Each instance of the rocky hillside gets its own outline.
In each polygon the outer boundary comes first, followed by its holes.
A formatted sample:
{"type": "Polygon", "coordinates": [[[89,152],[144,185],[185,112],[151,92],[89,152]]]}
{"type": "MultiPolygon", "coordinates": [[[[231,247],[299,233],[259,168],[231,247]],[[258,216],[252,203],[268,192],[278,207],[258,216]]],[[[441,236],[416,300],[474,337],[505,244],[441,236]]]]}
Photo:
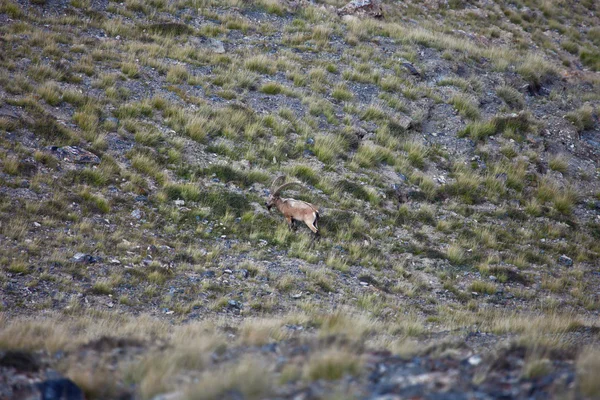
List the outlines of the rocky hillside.
{"type": "Polygon", "coordinates": [[[393,399],[600,398],[600,101],[600,4],[592,0],[347,1],[343,0],[0,0],[0,399],[40,399],[44,391],[70,390],[69,399],[252,399],[393,399]],[[291,232],[280,212],[264,207],[274,179],[281,174],[304,184],[288,188],[282,195],[311,202],[320,208],[320,240],[314,242],[305,225],[291,232]]]}

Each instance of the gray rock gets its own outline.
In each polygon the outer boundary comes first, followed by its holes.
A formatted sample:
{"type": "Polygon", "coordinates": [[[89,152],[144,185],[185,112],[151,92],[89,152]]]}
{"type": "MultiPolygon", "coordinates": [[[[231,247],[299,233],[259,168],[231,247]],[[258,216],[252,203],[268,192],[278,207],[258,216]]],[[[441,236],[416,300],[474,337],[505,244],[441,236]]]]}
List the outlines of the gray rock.
{"type": "Polygon", "coordinates": [[[479,365],[482,361],[482,357],[479,355],[473,355],[468,359],[468,363],[473,366],[475,366],[479,365]]]}
{"type": "Polygon", "coordinates": [[[84,395],[81,389],[72,381],[66,378],[60,378],[62,379],[49,380],[38,383],[36,385],[40,392],[41,396],[41,400],[84,400],[84,395]]]}
{"type": "Polygon", "coordinates": [[[49,150],[56,155],[59,159],[73,163],[82,164],[100,164],[100,158],[94,154],[77,146],[66,146],[62,147],[54,146],[50,146],[49,150]]]}
{"type": "Polygon", "coordinates": [[[412,125],[413,122],[411,118],[407,116],[401,115],[401,116],[394,120],[394,121],[398,126],[404,130],[408,130],[412,125]]]}
{"type": "Polygon", "coordinates": [[[214,53],[221,54],[225,53],[225,48],[223,42],[213,38],[210,38],[207,44],[209,49],[213,51],[214,53]]]}
{"type": "Polygon", "coordinates": [[[571,267],[573,264],[573,260],[569,257],[563,254],[558,259],[558,264],[561,265],[568,267],[571,267]]]}
{"type": "Polygon", "coordinates": [[[408,62],[403,62],[402,64],[411,74],[415,76],[422,77],[422,75],[420,71],[412,64],[408,62]]]}
{"type": "Polygon", "coordinates": [[[82,253],[76,253],[71,260],[72,261],[78,263],[82,263],[89,264],[98,262],[99,259],[95,257],[88,254],[82,253]]]}
{"type": "Polygon", "coordinates": [[[233,300],[229,300],[228,303],[228,307],[234,309],[240,309],[242,308],[242,304],[240,302],[233,300]]]}
{"type": "Polygon", "coordinates": [[[137,209],[136,209],[132,211],[130,215],[134,218],[139,220],[140,219],[143,217],[143,212],[141,210],[137,209]]]}
{"type": "Polygon", "coordinates": [[[353,0],[347,4],[343,7],[338,9],[336,13],[340,16],[349,15],[364,15],[369,16],[375,18],[383,18],[383,13],[382,8],[379,0],[353,0]]]}

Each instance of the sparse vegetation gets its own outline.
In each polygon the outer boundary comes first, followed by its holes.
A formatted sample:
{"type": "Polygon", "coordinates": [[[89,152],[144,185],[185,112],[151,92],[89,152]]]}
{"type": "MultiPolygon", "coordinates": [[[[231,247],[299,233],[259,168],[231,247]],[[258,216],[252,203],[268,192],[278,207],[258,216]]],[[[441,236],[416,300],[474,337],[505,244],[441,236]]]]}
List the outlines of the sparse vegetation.
{"type": "Polygon", "coordinates": [[[600,81],[596,73],[600,51],[599,7],[595,2],[499,1],[491,5],[453,1],[434,5],[413,0],[383,3],[384,18],[337,14],[348,1],[302,2],[271,0],[93,2],[85,0],[63,2],[0,0],[0,355],[4,396],[47,378],[46,370],[58,371],[82,389],[87,399],[131,398],[250,399],[310,397],[346,399],[412,395],[415,386],[425,398],[460,393],[470,396],[597,398],[598,262],[600,256],[598,130],[600,81]],[[281,174],[306,184],[289,188],[291,198],[318,206],[320,241],[300,221],[287,221],[265,206],[273,179],[281,174]],[[11,364],[12,349],[20,361],[33,357],[41,367],[23,371],[11,364]]]}

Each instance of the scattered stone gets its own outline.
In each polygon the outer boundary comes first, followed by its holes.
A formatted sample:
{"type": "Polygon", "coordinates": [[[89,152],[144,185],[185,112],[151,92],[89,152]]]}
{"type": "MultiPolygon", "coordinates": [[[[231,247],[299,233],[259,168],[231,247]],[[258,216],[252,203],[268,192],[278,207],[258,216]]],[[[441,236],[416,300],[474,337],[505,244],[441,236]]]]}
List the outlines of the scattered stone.
{"type": "Polygon", "coordinates": [[[99,261],[99,258],[93,256],[88,254],[82,253],[76,253],[71,260],[72,261],[78,263],[90,264],[95,263],[99,261]]]}
{"type": "Polygon", "coordinates": [[[411,74],[415,76],[422,77],[422,75],[420,71],[412,64],[408,62],[403,62],[402,64],[411,74]]]}
{"type": "Polygon", "coordinates": [[[139,220],[140,219],[143,217],[143,212],[141,210],[137,209],[136,209],[132,211],[130,215],[134,218],[139,220]]]}
{"type": "Polygon", "coordinates": [[[473,366],[475,366],[479,365],[482,361],[482,357],[479,355],[473,355],[468,359],[468,363],[473,366]]]}
{"type": "Polygon", "coordinates": [[[77,146],[66,146],[62,147],[54,146],[50,146],[49,150],[56,155],[56,157],[60,159],[71,163],[82,164],[100,164],[100,158],[94,154],[77,146]]]}
{"type": "Polygon", "coordinates": [[[219,40],[213,38],[209,38],[207,45],[208,49],[218,54],[222,54],[226,51],[223,43],[219,40]]]}
{"type": "Polygon", "coordinates": [[[209,270],[201,273],[201,277],[206,278],[214,278],[216,275],[214,271],[210,270],[209,270]]]}
{"type": "Polygon", "coordinates": [[[349,15],[362,15],[375,18],[383,18],[383,12],[379,0],[353,0],[347,4],[343,7],[338,9],[336,13],[340,16],[349,15]]]}
{"type": "Polygon", "coordinates": [[[81,389],[72,381],[66,378],[60,378],[62,379],[47,380],[36,384],[36,385],[40,392],[41,396],[41,400],[85,400],[84,395],[81,389]]]}
{"type": "Polygon", "coordinates": [[[249,271],[246,269],[241,269],[237,272],[245,279],[249,277],[249,271]]]}
{"type": "Polygon", "coordinates": [[[489,278],[489,280],[494,282],[497,281],[497,277],[496,277],[492,275],[490,275],[489,278]]]}
{"type": "Polygon", "coordinates": [[[229,300],[228,303],[228,307],[234,309],[238,309],[238,310],[242,308],[242,304],[240,302],[233,300],[229,300]]]}
{"type": "Polygon", "coordinates": [[[413,122],[411,118],[407,116],[403,115],[401,115],[401,116],[395,119],[394,118],[394,123],[398,126],[404,130],[408,130],[412,125],[413,122]]]}
{"type": "Polygon", "coordinates": [[[151,399],[153,400],[180,400],[185,399],[184,393],[182,392],[173,392],[171,393],[161,394],[156,396],[151,399]]]}
{"type": "Polygon", "coordinates": [[[569,257],[563,254],[558,259],[559,266],[560,265],[562,265],[567,267],[571,267],[573,264],[573,260],[569,257]]]}
{"type": "Polygon", "coordinates": [[[303,293],[302,292],[298,292],[300,293],[293,294],[290,296],[294,299],[298,299],[301,298],[303,293]]]}

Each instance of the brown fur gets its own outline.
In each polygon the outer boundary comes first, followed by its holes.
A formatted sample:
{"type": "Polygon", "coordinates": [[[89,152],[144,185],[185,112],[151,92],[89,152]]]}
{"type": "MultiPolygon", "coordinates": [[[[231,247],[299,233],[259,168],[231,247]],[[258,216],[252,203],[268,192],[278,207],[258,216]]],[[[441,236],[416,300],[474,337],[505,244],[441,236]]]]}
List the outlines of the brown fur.
{"type": "MultiPolygon", "coordinates": [[[[291,182],[282,185],[276,189],[272,190],[271,194],[266,204],[267,209],[269,210],[274,206],[282,213],[291,231],[296,229],[295,222],[299,221],[304,222],[307,226],[314,234],[316,239],[319,235],[319,231],[317,225],[319,214],[318,208],[313,204],[303,201],[290,198],[280,198],[280,191],[285,187],[295,184],[301,185],[301,182],[291,182]]],[[[283,177],[278,177],[273,183],[279,181],[283,177]]]]}

